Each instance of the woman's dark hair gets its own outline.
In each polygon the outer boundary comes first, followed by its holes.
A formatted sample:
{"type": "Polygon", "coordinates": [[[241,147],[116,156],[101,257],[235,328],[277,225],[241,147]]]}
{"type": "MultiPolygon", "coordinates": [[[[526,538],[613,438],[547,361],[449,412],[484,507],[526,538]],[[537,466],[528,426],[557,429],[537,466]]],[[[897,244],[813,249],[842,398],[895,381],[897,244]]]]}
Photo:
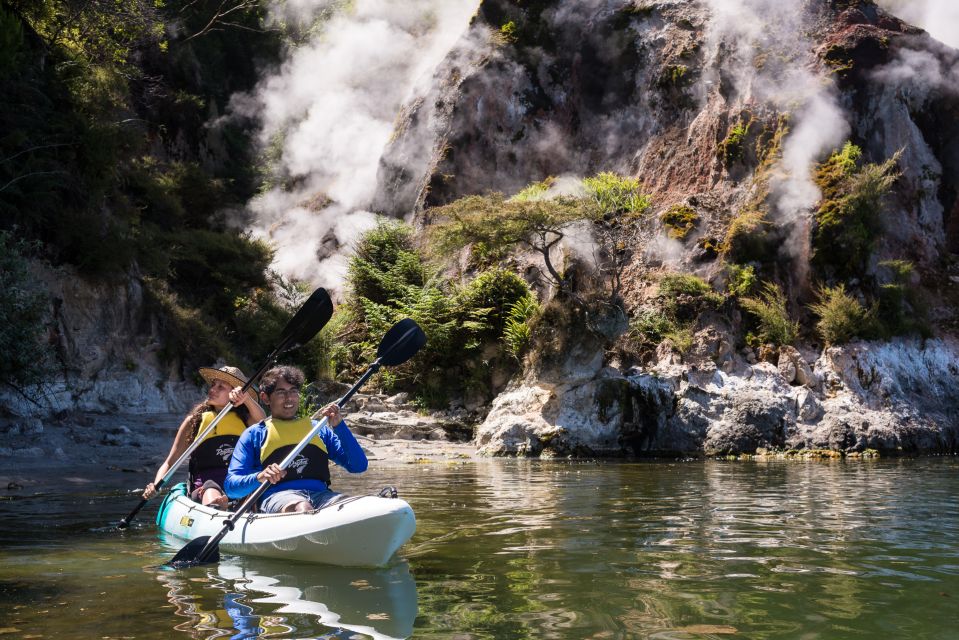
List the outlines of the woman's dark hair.
{"type": "MultiPolygon", "coordinates": [[[[214,406],[205,401],[196,405],[188,415],[191,433],[190,440],[190,444],[194,441],[199,431],[203,413],[210,411],[216,413],[220,412],[214,406]]],[[[244,424],[248,424],[250,413],[248,408],[244,405],[235,406],[231,409],[231,413],[236,413],[244,424]]]]}
{"type": "Polygon", "coordinates": [[[303,385],[305,378],[303,371],[296,367],[284,365],[272,368],[265,373],[261,379],[260,390],[268,395],[272,394],[279,380],[282,379],[294,387],[299,388],[303,385]]]}

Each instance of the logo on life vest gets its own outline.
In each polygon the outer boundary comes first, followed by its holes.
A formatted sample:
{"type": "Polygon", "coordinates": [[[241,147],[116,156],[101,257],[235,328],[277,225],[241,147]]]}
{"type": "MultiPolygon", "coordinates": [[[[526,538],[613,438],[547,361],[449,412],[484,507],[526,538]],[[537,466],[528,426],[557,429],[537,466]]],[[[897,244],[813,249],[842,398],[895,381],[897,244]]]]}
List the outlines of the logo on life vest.
{"type": "Polygon", "coordinates": [[[224,461],[228,461],[232,456],[235,447],[231,444],[220,444],[216,450],[215,455],[219,457],[224,461]]]}
{"type": "Polygon", "coordinates": [[[298,475],[302,475],[304,470],[308,465],[309,461],[304,455],[298,454],[297,456],[289,466],[291,468],[295,470],[298,475]]]}

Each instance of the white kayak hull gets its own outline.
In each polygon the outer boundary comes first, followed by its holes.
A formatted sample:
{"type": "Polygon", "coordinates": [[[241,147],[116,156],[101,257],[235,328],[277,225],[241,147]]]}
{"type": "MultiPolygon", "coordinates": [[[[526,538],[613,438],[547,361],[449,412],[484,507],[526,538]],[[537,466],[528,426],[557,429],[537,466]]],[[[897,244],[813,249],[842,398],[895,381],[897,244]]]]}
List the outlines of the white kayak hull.
{"type": "MultiPolygon", "coordinates": [[[[415,518],[410,505],[401,499],[372,496],[344,496],[342,500],[311,513],[263,514],[244,514],[219,543],[221,552],[356,567],[385,567],[399,548],[412,536],[415,530],[415,518]]],[[[201,536],[214,536],[220,532],[231,513],[198,504],[185,495],[185,485],[181,484],[173,488],[158,511],[156,521],[161,530],[186,542],[201,536]]]]}

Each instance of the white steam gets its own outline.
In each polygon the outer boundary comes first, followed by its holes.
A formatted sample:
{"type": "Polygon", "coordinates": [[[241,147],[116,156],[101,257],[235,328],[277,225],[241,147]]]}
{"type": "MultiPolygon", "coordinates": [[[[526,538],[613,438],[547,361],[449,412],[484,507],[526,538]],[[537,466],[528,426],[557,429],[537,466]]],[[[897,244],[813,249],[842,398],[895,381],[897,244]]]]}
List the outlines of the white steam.
{"type": "MultiPolygon", "coordinates": [[[[813,45],[803,33],[802,3],[773,0],[707,0],[712,16],[706,43],[716,69],[722,65],[725,74],[732,79],[742,107],[757,102],[773,105],[790,116],[789,131],[783,141],[781,161],[774,168],[770,186],[773,214],[791,232],[784,249],[799,269],[805,269],[808,261],[811,210],[822,195],[812,179],[813,167],[831,150],[842,144],[850,129],[846,116],[837,99],[835,87],[814,70],[813,45]]],[[[798,273],[798,281],[803,283],[806,273],[798,273]]],[[[706,78],[715,81],[715,75],[706,78]]]]}
{"type": "Polygon", "coordinates": [[[367,211],[375,191],[378,163],[390,140],[399,110],[417,94],[466,29],[479,0],[358,0],[349,3],[326,0],[274,0],[270,16],[275,22],[307,27],[309,42],[293,49],[277,73],[261,81],[252,93],[234,97],[231,105],[233,113],[255,119],[261,124],[259,138],[265,149],[271,149],[277,175],[287,183],[286,188],[276,187],[249,203],[256,218],[252,234],[269,240],[278,249],[274,267],[283,274],[333,288],[341,285],[345,261],[337,251],[375,223],[375,217],[367,211]]]}
{"type": "Polygon", "coordinates": [[[931,51],[905,48],[898,52],[895,59],[874,73],[874,77],[883,82],[907,88],[910,97],[921,101],[932,91],[942,91],[955,94],[959,93],[959,60],[953,55],[950,63],[947,58],[931,51]]]}
{"type": "Polygon", "coordinates": [[[929,34],[938,40],[954,48],[959,48],[959,2],[955,0],[876,0],[877,4],[902,20],[926,30],[929,34]]]}

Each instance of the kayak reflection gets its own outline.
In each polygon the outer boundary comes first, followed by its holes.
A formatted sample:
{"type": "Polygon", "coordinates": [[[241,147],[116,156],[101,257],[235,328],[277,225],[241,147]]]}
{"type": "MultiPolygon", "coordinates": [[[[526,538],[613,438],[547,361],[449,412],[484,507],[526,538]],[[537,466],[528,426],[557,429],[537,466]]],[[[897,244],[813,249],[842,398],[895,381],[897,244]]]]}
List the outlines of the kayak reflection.
{"type": "Polygon", "coordinates": [[[229,637],[237,640],[260,637],[290,637],[357,638],[356,634],[379,640],[410,638],[418,611],[416,586],[406,561],[381,569],[364,569],[292,563],[258,558],[230,557],[217,564],[188,572],[161,571],[157,577],[168,587],[168,598],[179,614],[190,619],[175,627],[196,637],[229,637]]]}

